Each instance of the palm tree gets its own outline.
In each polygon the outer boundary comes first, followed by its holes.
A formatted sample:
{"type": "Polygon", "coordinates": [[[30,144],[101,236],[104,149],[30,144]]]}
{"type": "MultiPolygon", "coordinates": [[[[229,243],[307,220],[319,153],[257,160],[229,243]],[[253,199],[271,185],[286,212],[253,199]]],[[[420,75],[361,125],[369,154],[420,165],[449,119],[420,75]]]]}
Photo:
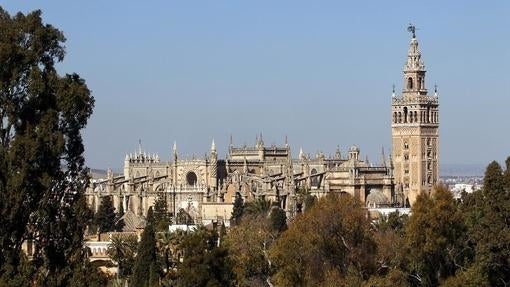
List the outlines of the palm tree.
{"type": "Polygon", "coordinates": [[[257,200],[249,202],[246,203],[244,209],[244,214],[250,216],[258,217],[259,216],[267,216],[269,212],[271,207],[271,203],[270,201],[265,199],[266,198],[258,198],[257,200]]]}
{"type": "Polygon", "coordinates": [[[117,236],[112,236],[110,244],[108,246],[107,253],[113,261],[114,260],[118,265],[118,273],[120,277],[128,276],[131,274],[138,245],[137,235],[122,236],[116,235],[117,236]]]}
{"type": "Polygon", "coordinates": [[[167,273],[179,262],[180,258],[179,247],[183,240],[185,232],[181,230],[177,230],[173,232],[165,232],[157,233],[157,245],[159,253],[161,254],[164,261],[164,265],[167,273]]]}

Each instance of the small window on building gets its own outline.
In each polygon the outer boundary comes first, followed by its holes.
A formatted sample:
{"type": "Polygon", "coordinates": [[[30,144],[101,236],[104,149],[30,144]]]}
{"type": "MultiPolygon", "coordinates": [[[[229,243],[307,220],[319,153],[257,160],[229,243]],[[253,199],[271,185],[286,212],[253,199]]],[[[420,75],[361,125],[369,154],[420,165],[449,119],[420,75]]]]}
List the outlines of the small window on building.
{"type": "Polygon", "coordinates": [[[404,142],[404,149],[409,149],[409,146],[408,142],[404,142]]]}
{"type": "Polygon", "coordinates": [[[407,87],[410,91],[411,90],[413,89],[413,79],[410,77],[408,78],[407,87]]]}

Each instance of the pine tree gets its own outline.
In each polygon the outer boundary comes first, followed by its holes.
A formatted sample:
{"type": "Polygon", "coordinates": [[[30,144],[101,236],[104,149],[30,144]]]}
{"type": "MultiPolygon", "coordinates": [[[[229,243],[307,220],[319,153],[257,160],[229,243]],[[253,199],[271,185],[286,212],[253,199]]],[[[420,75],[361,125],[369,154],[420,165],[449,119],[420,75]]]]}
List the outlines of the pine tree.
{"type": "Polygon", "coordinates": [[[92,112],[94,101],[83,79],[77,74],[58,75],[55,65],[63,60],[65,53],[63,33],[51,25],[43,23],[40,10],[25,14],[19,13],[12,17],[0,7],[0,64],[0,191],[0,285],[21,273],[21,245],[26,238],[33,238],[35,254],[30,264],[33,271],[30,277],[31,284],[50,286],[67,286],[70,279],[84,264],[83,235],[86,224],[91,217],[84,196],[84,191],[88,182],[87,170],[84,166],[83,147],[81,132],[92,112]]]}
{"type": "Polygon", "coordinates": [[[168,230],[168,227],[170,223],[170,218],[168,212],[168,208],[166,199],[161,193],[157,198],[154,204],[154,213],[155,227],[157,231],[164,231],[168,230]]]}
{"type": "Polygon", "coordinates": [[[177,286],[187,287],[188,286],[233,286],[233,276],[227,249],[221,246],[217,247],[217,241],[218,237],[215,231],[209,231],[204,228],[202,228],[187,234],[183,240],[180,247],[183,250],[184,256],[183,262],[177,268],[177,286]]]}
{"type": "Polygon", "coordinates": [[[157,252],[155,232],[153,224],[154,222],[152,207],[148,210],[147,224],[142,234],[141,240],[139,244],[134,266],[132,278],[129,286],[138,287],[155,286],[155,280],[157,284],[158,275],[157,261],[157,252]]]}
{"type": "Polygon", "coordinates": [[[495,161],[492,161],[487,167],[484,177],[484,190],[487,192],[496,192],[504,190],[505,182],[503,175],[503,172],[501,167],[499,163],[495,161]]]}
{"type": "Polygon", "coordinates": [[[510,282],[510,232],[510,191],[504,191],[505,184],[501,166],[494,161],[488,165],[485,173],[483,190],[476,191],[465,196],[462,206],[468,231],[468,244],[471,250],[473,250],[471,266],[457,276],[460,282],[467,282],[474,280],[482,282],[489,282],[485,285],[496,286],[507,286],[510,282]]]}
{"type": "Polygon", "coordinates": [[[110,196],[106,196],[102,198],[102,200],[99,209],[94,218],[95,224],[98,228],[98,232],[102,233],[116,230],[115,229],[115,221],[116,217],[115,210],[112,200],[110,196]]]}
{"type": "Polygon", "coordinates": [[[234,225],[238,224],[240,221],[243,215],[244,211],[244,202],[242,197],[238,194],[237,194],[233,205],[233,209],[231,217],[231,224],[234,225]]]}
{"type": "Polygon", "coordinates": [[[272,229],[278,232],[282,232],[286,230],[287,228],[287,218],[286,213],[283,209],[279,208],[273,208],[273,209],[270,214],[270,220],[272,229]]]}
{"type": "Polygon", "coordinates": [[[121,219],[124,215],[125,214],[123,206],[123,204],[120,204],[119,210],[116,215],[115,222],[115,231],[120,232],[122,231],[125,225],[124,221],[125,220],[121,219]]]}

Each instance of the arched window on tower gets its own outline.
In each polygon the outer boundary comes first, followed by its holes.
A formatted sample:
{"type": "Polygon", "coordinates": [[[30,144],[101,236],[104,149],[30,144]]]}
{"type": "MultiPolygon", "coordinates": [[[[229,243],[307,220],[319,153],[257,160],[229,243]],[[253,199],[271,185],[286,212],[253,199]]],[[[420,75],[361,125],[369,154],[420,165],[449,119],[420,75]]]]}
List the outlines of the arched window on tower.
{"type": "Polygon", "coordinates": [[[407,123],[408,119],[408,111],[407,107],[404,107],[404,123],[407,123]]]}
{"type": "Polygon", "coordinates": [[[414,121],[417,122],[418,122],[418,118],[417,111],[414,111],[414,121]]]}
{"type": "Polygon", "coordinates": [[[413,88],[413,81],[412,77],[409,77],[407,83],[407,88],[408,90],[412,90],[413,88]]]}
{"type": "Polygon", "coordinates": [[[396,123],[397,123],[397,114],[395,111],[393,114],[393,122],[396,123]]]}
{"type": "Polygon", "coordinates": [[[427,107],[426,118],[427,123],[430,123],[431,120],[430,107],[431,106],[427,107]]]}
{"type": "Polygon", "coordinates": [[[420,76],[418,79],[417,86],[418,90],[421,90],[422,88],[422,79],[420,76]]]}
{"type": "Polygon", "coordinates": [[[398,123],[402,123],[402,115],[400,111],[398,114],[398,123]]]}

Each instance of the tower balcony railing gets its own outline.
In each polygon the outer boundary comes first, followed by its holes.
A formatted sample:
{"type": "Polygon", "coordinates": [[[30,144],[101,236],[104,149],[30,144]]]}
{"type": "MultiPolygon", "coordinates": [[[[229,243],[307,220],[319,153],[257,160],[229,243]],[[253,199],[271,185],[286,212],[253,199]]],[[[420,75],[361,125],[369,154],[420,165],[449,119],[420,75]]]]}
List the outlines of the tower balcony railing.
{"type": "Polygon", "coordinates": [[[421,103],[438,104],[439,102],[437,97],[433,96],[413,96],[412,99],[408,99],[403,97],[396,97],[392,98],[392,103],[395,104],[402,104],[417,103],[421,103]]]}

